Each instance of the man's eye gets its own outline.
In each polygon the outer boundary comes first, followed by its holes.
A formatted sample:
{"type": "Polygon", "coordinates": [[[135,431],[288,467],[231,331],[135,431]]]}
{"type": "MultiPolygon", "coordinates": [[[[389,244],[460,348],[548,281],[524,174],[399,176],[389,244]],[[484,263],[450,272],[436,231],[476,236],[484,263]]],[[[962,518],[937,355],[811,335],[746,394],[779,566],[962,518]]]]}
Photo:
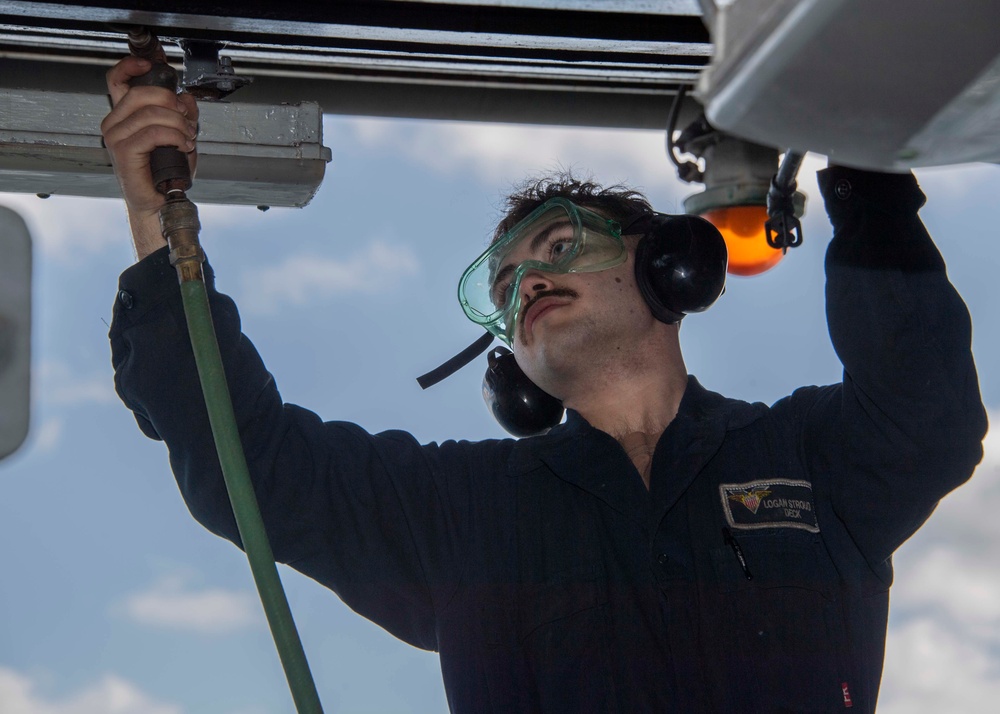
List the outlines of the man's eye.
{"type": "Polygon", "coordinates": [[[549,252],[550,258],[553,262],[562,257],[571,250],[572,244],[572,240],[565,238],[557,238],[559,239],[554,239],[550,245],[549,252]]]}

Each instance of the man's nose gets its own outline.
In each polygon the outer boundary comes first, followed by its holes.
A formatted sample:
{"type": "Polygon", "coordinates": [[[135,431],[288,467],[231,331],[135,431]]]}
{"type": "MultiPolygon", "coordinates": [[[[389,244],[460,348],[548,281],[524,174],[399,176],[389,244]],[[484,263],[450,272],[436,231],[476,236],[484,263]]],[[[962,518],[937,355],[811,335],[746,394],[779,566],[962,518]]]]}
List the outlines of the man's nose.
{"type": "Polygon", "coordinates": [[[550,276],[537,270],[533,270],[523,276],[521,282],[521,289],[524,297],[529,299],[534,295],[539,292],[552,289],[554,286],[550,276]]]}

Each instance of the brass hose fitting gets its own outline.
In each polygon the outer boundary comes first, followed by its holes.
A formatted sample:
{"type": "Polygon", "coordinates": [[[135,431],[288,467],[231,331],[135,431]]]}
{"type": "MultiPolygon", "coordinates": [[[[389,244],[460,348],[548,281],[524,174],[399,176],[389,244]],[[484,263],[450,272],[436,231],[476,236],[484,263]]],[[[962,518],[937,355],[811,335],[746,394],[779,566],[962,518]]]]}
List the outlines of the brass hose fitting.
{"type": "Polygon", "coordinates": [[[203,280],[202,267],[205,256],[199,241],[200,224],[196,205],[185,197],[169,199],[160,210],[159,215],[161,230],[168,243],[170,250],[169,256],[170,264],[176,268],[181,283],[193,280],[203,280]]]}

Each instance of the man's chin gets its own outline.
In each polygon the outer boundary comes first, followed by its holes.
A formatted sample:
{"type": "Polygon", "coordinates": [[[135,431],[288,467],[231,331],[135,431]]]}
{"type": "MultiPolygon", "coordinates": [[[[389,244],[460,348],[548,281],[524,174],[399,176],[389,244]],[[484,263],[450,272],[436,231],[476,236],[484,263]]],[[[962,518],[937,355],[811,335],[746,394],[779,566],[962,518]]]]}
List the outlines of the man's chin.
{"type": "Polygon", "coordinates": [[[533,339],[514,341],[514,351],[520,366],[533,382],[553,396],[557,396],[552,390],[560,391],[557,385],[579,370],[580,362],[586,359],[587,346],[591,343],[584,331],[573,329],[542,329],[534,330],[533,339]]]}

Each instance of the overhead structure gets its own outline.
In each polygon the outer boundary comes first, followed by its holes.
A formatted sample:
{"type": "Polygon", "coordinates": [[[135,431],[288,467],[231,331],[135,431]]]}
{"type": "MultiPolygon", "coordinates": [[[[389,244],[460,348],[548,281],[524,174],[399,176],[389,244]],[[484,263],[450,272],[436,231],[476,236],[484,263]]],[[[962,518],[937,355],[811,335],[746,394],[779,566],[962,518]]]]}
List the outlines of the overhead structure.
{"type": "MultiPolygon", "coordinates": [[[[322,145],[322,114],[315,102],[290,105],[206,102],[201,105],[198,180],[191,194],[195,199],[210,203],[302,207],[312,199],[324,176],[331,151],[322,145]]],[[[98,127],[110,108],[107,97],[91,93],[9,89],[0,91],[0,184],[0,191],[36,193],[42,196],[63,195],[110,197],[119,196],[119,189],[98,127]]]]}
{"type": "Polygon", "coordinates": [[[0,191],[116,197],[119,191],[97,127],[108,108],[103,74],[125,53],[124,31],[128,26],[146,25],[166,40],[170,62],[189,70],[183,80],[190,85],[203,76],[205,52],[220,51],[239,80],[254,79],[226,104],[203,104],[199,175],[191,197],[202,202],[288,206],[304,206],[316,192],[331,155],[322,145],[322,113],[417,118],[663,129],[670,104],[680,86],[692,86],[710,58],[711,46],[696,0],[473,0],[447,1],[387,0],[290,3],[256,0],[161,0],[155,3],[101,1],[49,3],[0,0],[0,191]]]}
{"type": "Polygon", "coordinates": [[[695,94],[704,106],[704,114],[682,131],[675,145],[704,159],[704,170],[678,161],[669,138],[670,154],[685,181],[694,175],[707,189],[684,200],[685,210],[700,214],[717,225],[730,248],[730,273],[754,275],[775,265],[789,248],[802,244],[801,217],[804,196],[795,191],[795,174],[807,150],[826,155],[831,162],[882,171],[904,171],[916,167],[982,161],[1000,162],[1000,4],[983,0],[925,0],[918,4],[901,0],[699,0],[716,48],[712,63],[701,73],[695,94]],[[786,155],[775,175],[777,149],[786,155]]]}
{"type": "MultiPolygon", "coordinates": [[[[1000,3],[983,0],[886,0],[876,3],[859,0],[342,0],[320,3],[292,3],[273,0],[96,0],[53,2],[0,1],[0,191],[118,195],[93,119],[106,110],[104,73],[124,52],[124,27],[146,24],[167,40],[171,63],[183,66],[182,43],[219,47],[239,76],[255,80],[233,96],[233,107],[205,111],[240,112],[237,137],[215,135],[216,124],[205,121],[196,198],[203,201],[303,206],[315,192],[328,158],[318,134],[267,136],[271,106],[298,105],[298,127],[318,127],[321,114],[355,115],[653,129],[664,130],[672,102],[682,87],[693,89],[715,130],[775,149],[819,152],[843,164],[887,170],[972,161],[1000,161],[1000,3]]],[[[691,98],[682,105],[677,127],[688,126],[703,108],[691,98]]]]}
{"type": "Polygon", "coordinates": [[[1000,162],[1000,3],[990,0],[820,0],[702,0],[718,54],[699,80],[699,93],[709,121],[719,129],[761,144],[817,152],[838,163],[871,169],[900,171],[917,167],[974,162],[1000,162]]]}
{"type": "MultiPolygon", "coordinates": [[[[326,113],[403,117],[663,129],[672,98],[680,85],[693,86],[713,51],[697,0],[339,0],[335,2],[297,3],[268,0],[159,0],[155,3],[106,0],[53,3],[0,0],[0,56],[5,64],[0,83],[7,87],[104,93],[103,76],[108,66],[124,54],[123,33],[115,27],[146,24],[166,40],[206,40],[223,44],[238,73],[254,77],[256,81],[233,98],[241,102],[275,103],[317,101],[326,113]]],[[[166,47],[173,60],[182,60],[177,44],[166,47]]]]}

